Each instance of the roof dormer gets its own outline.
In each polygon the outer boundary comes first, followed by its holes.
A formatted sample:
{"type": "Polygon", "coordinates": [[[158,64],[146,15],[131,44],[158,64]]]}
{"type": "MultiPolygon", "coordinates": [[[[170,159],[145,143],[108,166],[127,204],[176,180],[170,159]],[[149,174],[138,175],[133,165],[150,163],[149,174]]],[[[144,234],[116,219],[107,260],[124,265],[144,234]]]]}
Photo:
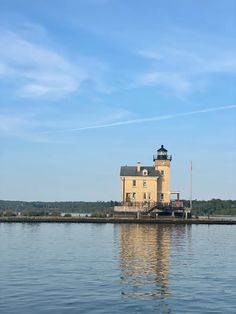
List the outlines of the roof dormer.
{"type": "Polygon", "coordinates": [[[143,169],[142,174],[143,172],[143,176],[147,176],[148,174],[148,170],[147,169],[143,169]]]}

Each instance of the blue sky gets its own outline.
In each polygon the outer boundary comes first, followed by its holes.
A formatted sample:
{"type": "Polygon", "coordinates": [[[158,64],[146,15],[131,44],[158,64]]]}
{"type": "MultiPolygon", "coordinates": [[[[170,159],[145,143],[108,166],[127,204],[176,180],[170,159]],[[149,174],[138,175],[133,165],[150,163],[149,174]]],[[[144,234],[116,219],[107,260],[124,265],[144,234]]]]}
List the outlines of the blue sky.
{"type": "Polygon", "coordinates": [[[193,197],[199,199],[221,198],[235,200],[236,149],[236,0],[221,1],[153,0],[144,1],[106,0],[50,0],[34,1],[0,0],[0,165],[0,199],[21,200],[86,200],[90,201],[120,199],[120,188],[119,169],[122,164],[134,165],[138,161],[146,165],[152,164],[152,155],[163,143],[173,156],[172,166],[171,189],[181,191],[184,198],[189,198],[189,162],[193,160],[193,197]]]}

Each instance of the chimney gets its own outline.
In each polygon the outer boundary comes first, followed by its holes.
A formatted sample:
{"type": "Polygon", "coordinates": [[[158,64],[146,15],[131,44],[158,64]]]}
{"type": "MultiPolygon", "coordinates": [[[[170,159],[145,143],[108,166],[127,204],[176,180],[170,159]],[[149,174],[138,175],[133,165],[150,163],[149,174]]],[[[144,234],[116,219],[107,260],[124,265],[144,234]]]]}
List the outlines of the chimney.
{"type": "Polygon", "coordinates": [[[137,172],[140,172],[141,168],[140,162],[137,162],[137,172]]]}

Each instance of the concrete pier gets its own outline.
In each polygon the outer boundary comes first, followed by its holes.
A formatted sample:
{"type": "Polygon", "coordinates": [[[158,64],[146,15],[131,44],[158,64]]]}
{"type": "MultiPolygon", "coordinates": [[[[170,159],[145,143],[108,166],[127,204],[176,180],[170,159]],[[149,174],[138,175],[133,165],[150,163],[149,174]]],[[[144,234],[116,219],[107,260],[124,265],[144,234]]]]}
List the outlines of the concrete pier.
{"type": "Polygon", "coordinates": [[[142,218],[144,217],[136,218],[119,218],[115,217],[103,218],[81,217],[0,217],[0,223],[108,223],[119,224],[123,223],[142,224],[187,224],[189,225],[194,224],[221,225],[236,225],[236,221],[232,220],[212,219],[187,219],[170,217],[142,218]]]}

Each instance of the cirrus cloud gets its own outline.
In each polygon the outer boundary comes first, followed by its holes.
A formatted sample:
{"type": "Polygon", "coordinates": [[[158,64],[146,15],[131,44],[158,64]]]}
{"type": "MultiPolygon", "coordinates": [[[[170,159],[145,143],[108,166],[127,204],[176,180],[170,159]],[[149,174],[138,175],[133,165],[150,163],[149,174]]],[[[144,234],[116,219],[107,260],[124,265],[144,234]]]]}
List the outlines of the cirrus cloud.
{"type": "Polygon", "coordinates": [[[27,26],[31,28],[31,36],[27,37],[27,32],[18,32],[7,29],[0,29],[0,79],[13,83],[16,88],[17,95],[23,97],[32,97],[46,96],[59,97],[65,94],[76,92],[81,86],[83,82],[92,82],[93,88],[105,93],[104,87],[106,84],[104,78],[103,68],[101,67],[102,61],[90,58],[85,58],[80,55],[76,61],[67,57],[56,49],[46,36],[46,31],[45,29],[43,41],[39,42],[33,39],[32,33],[36,32],[35,37],[37,40],[37,29],[31,26],[27,26]]]}

